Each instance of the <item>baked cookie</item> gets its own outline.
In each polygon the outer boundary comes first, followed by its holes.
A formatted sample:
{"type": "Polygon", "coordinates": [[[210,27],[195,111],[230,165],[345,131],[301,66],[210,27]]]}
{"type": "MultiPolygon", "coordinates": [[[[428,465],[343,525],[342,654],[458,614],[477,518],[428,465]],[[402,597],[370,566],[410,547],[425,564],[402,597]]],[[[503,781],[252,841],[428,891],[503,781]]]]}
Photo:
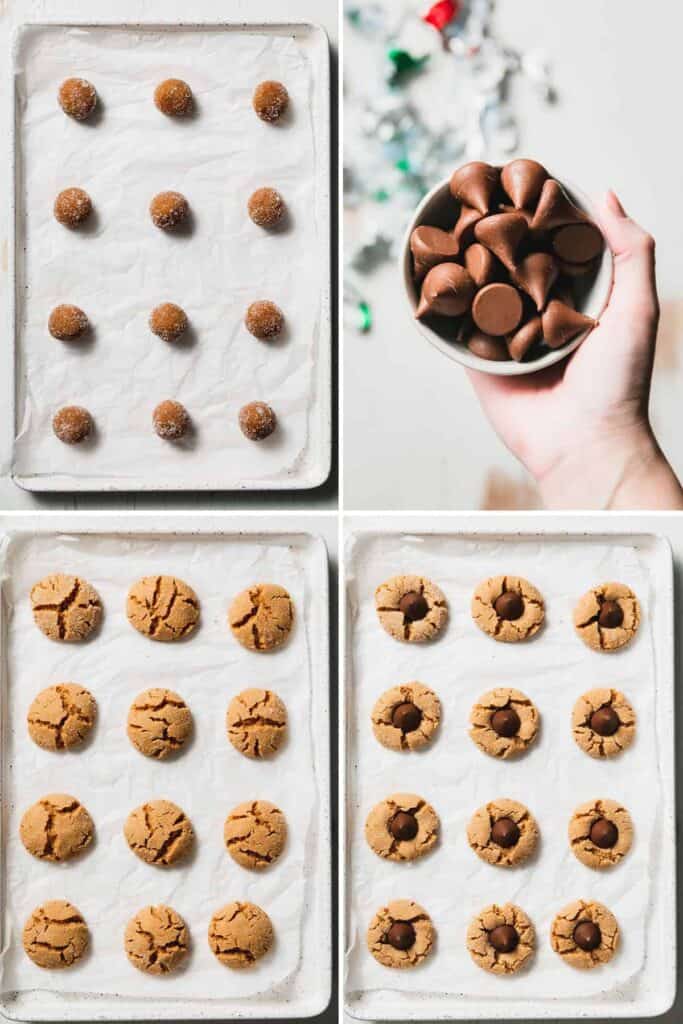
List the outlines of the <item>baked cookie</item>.
{"type": "Polygon", "coordinates": [[[535,949],[535,930],[530,920],[521,908],[508,902],[502,906],[493,904],[483,909],[471,922],[467,931],[467,947],[472,959],[478,967],[495,974],[507,975],[518,972],[533,956],[535,949]]]}
{"type": "Polygon", "coordinates": [[[29,708],[27,716],[28,731],[33,742],[43,749],[54,751],[68,750],[81,744],[89,734],[94,724],[96,716],[96,703],[91,693],[85,688],[73,683],[60,683],[42,690],[34,699],[29,708]]]}
{"type": "Polygon", "coordinates": [[[246,756],[255,759],[269,757],[277,751],[285,738],[287,726],[287,714],[285,705],[275,693],[268,690],[249,688],[234,697],[229,705],[227,713],[227,735],[234,748],[246,756]]]}
{"type": "Polygon", "coordinates": [[[470,715],[470,736],[481,750],[492,757],[507,758],[521,754],[532,744],[536,737],[539,725],[539,713],[532,701],[520,691],[512,688],[500,687],[484,693],[472,708],[470,715]]]}
{"type": "Polygon", "coordinates": [[[23,929],[23,945],[26,955],[39,967],[49,969],[61,969],[70,966],[80,960],[89,945],[89,930],[80,912],[75,906],[65,900],[50,900],[37,907],[28,918],[23,929]]]}
{"type": "Polygon", "coordinates": [[[629,850],[633,839],[633,824],[629,813],[619,802],[609,799],[598,799],[584,803],[577,807],[569,823],[568,832],[571,849],[577,858],[588,867],[602,869],[617,865],[629,850]]]}
{"type": "Polygon", "coordinates": [[[572,729],[574,738],[579,747],[594,758],[606,758],[614,756],[631,745],[635,736],[636,722],[635,712],[627,699],[620,691],[610,688],[599,688],[584,693],[577,701],[572,712],[572,729]]]}
{"type": "Polygon", "coordinates": [[[619,940],[619,929],[615,916],[602,904],[595,901],[576,900],[564,907],[554,918],[551,928],[550,941],[553,950],[572,966],[583,969],[591,969],[611,960],[617,948],[619,940]]]}
{"type": "Polygon", "coordinates": [[[481,859],[498,866],[511,867],[526,861],[533,853],[537,847],[539,836],[538,826],[534,817],[524,805],[516,801],[505,798],[501,798],[490,802],[476,810],[467,826],[467,835],[470,846],[481,859]]]}
{"type": "Polygon", "coordinates": [[[192,731],[192,715],[184,701],[176,692],[163,688],[151,688],[137,695],[130,708],[127,723],[127,735],[133,745],[144,755],[160,760],[180,750],[185,744],[192,731]]]}
{"type": "Polygon", "coordinates": [[[506,575],[491,577],[479,584],[472,597],[471,611],[474,622],[480,629],[495,640],[503,642],[517,642],[530,639],[538,632],[544,620],[545,611],[542,595],[530,582],[521,577],[506,575]]]}
{"type": "Polygon", "coordinates": [[[23,815],[20,824],[20,838],[27,851],[38,859],[56,862],[66,861],[81,853],[91,844],[94,832],[94,824],[87,810],[76,798],[65,794],[49,794],[32,805],[23,815]]]}
{"type": "Polygon", "coordinates": [[[125,952],[131,964],[143,972],[156,975],[169,973],[177,968],[186,957],[189,951],[189,933],[183,918],[171,907],[162,904],[144,907],[131,918],[125,930],[124,943],[125,952]]]}
{"type": "Polygon", "coordinates": [[[576,632],[587,645],[595,650],[608,652],[620,649],[632,641],[637,632],[640,622],[640,607],[637,597],[629,587],[623,584],[610,582],[594,587],[582,596],[575,608],[573,618],[576,632]]]}
{"type": "Polygon", "coordinates": [[[134,809],[128,816],[124,825],[124,834],[129,847],[139,858],[147,863],[160,866],[169,866],[185,858],[192,847],[194,840],[194,831],[183,810],[170,801],[161,799],[148,802],[134,809]]]}
{"type": "Polygon", "coordinates": [[[268,952],[273,944],[274,934],[271,920],[266,912],[253,903],[236,901],[226,905],[214,913],[209,926],[208,939],[210,949],[223,964],[232,968],[240,969],[252,966],[268,952]]]}
{"type": "Polygon", "coordinates": [[[127,618],[138,632],[154,640],[167,642],[181,640],[193,633],[198,625],[200,615],[199,602],[196,594],[189,585],[174,576],[158,575],[141,578],[130,588],[127,600],[127,618]]]}
{"type": "Polygon", "coordinates": [[[283,851],[287,835],[287,826],[285,816],[279,808],[269,801],[258,800],[243,803],[235,807],[226,818],[224,829],[224,839],[227,850],[233,859],[243,867],[254,870],[262,870],[277,860],[283,851]]]}
{"type": "Polygon", "coordinates": [[[371,921],[367,934],[368,949],[378,962],[384,966],[395,968],[412,968],[422,963],[432,950],[435,938],[435,932],[431,919],[425,910],[412,900],[400,899],[391,902],[386,906],[379,909],[371,921]]]}
{"type": "Polygon", "coordinates": [[[435,639],[444,627],[448,618],[448,606],[444,594],[432,581],[422,576],[410,575],[400,575],[391,578],[380,585],[375,591],[375,604],[380,623],[387,633],[395,639],[403,642],[418,643],[435,639]]]}
{"type": "Polygon", "coordinates": [[[430,743],[440,723],[441,705],[438,697],[431,689],[418,682],[411,682],[393,687],[382,694],[376,702],[371,713],[373,732],[381,744],[390,749],[397,750],[417,750],[430,743]]]}
{"type": "Polygon", "coordinates": [[[417,794],[398,793],[390,796],[376,805],[368,815],[365,826],[365,837],[370,848],[381,857],[395,861],[409,861],[417,859],[432,849],[437,842],[440,826],[439,818],[433,807],[417,794]]]}
{"type": "Polygon", "coordinates": [[[278,585],[265,583],[253,585],[236,596],[231,605],[228,614],[228,621],[234,637],[246,648],[256,651],[266,651],[276,648],[286,641],[292,629],[294,618],[294,609],[292,600],[286,589],[278,585]]]}
{"type": "Polygon", "coordinates": [[[76,576],[57,573],[46,576],[32,587],[30,594],[34,620],[43,633],[51,639],[72,642],[85,640],[94,632],[99,625],[102,615],[102,608],[99,596],[90,584],[76,576]]]}

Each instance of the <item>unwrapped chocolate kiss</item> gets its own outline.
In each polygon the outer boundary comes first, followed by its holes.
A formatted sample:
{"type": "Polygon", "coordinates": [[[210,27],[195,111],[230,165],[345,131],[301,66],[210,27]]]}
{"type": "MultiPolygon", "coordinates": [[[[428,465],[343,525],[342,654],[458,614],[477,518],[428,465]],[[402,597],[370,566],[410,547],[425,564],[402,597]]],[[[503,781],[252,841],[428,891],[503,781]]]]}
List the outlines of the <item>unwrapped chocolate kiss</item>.
{"type": "Polygon", "coordinates": [[[506,165],[501,171],[501,183],[506,193],[512,201],[513,206],[518,210],[527,209],[535,205],[541,193],[544,183],[549,176],[545,168],[538,162],[528,159],[516,159],[506,165]]]}
{"type": "Polygon", "coordinates": [[[456,170],[450,179],[450,189],[454,198],[463,204],[472,207],[484,216],[489,212],[492,200],[499,183],[500,174],[498,169],[486,163],[479,161],[474,161],[463,166],[456,170]]]}
{"type": "Polygon", "coordinates": [[[415,275],[416,279],[421,279],[433,267],[443,262],[454,260],[459,254],[459,246],[453,235],[438,228],[426,226],[419,226],[411,234],[410,245],[413,256],[415,275]]]}
{"type": "Polygon", "coordinates": [[[423,283],[420,303],[416,312],[417,318],[429,314],[437,314],[445,316],[458,316],[469,310],[476,287],[475,283],[466,269],[455,263],[442,263],[429,271],[423,283]]]}
{"type": "Polygon", "coordinates": [[[474,230],[475,238],[497,256],[508,270],[512,270],[516,265],[516,255],[522,240],[528,232],[527,222],[523,215],[516,213],[498,213],[484,218],[477,223],[474,230]]]}

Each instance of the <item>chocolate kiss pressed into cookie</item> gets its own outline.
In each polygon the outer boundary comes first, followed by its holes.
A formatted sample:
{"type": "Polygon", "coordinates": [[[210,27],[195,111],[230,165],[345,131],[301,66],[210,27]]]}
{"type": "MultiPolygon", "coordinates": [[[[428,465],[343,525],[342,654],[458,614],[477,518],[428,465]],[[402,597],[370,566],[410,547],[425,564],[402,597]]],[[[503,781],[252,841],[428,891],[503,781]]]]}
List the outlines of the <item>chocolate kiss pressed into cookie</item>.
{"type": "Polygon", "coordinates": [[[474,230],[475,238],[498,257],[509,270],[515,269],[515,257],[520,243],[528,231],[527,221],[524,216],[518,213],[501,213],[487,217],[477,223],[474,230]]]}
{"type": "Polygon", "coordinates": [[[477,210],[482,214],[488,213],[492,199],[499,182],[499,172],[496,168],[484,162],[478,161],[473,161],[457,169],[453,174],[450,180],[450,191],[455,199],[477,210]]]}
{"type": "Polygon", "coordinates": [[[535,316],[524,324],[513,334],[508,339],[508,351],[513,360],[521,362],[532,346],[541,340],[543,336],[542,321],[540,316],[535,316]]]}
{"type": "Polygon", "coordinates": [[[482,244],[475,242],[466,249],[464,255],[464,260],[465,266],[472,277],[477,287],[481,287],[491,282],[495,275],[495,259],[491,252],[482,244]]]}
{"type": "Polygon", "coordinates": [[[480,358],[491,361],[510,361],[510,355],[508,348],[504,340],[498,337],[494,337],[483,332],[475,329],[467,343],[468,350],[480,358]]]}
{"type": "Polygon", "coordinates": [[[572,203],[559,183],[553,179],[549,179],[544,183],[531,226],[534,231],[539,230],[549,231],[568,224],[588,221],[586,216],[572,203]]]}
{"type": "Polygon", "coordinates": [[[501,182],[505,191],[512,201],[515,208],[520,209],[533,205],[541,193],[544,183],[548,177],[548,172],[541,164],[536,161],[528,159],[518,159],[510,162],[501,171],[501,182]]]}
{"type": "Polygon", "coordinates": [[[546,343],[550,348],[559,348],[585,329],[594,327],[596,322],[583,314],[573,309],[558,299],[551,299],[542,317],[543,336],[546,343]]]}
{"type": "Polygon", "coordinates": [[[438,228],[423,225],[418,227],[411,233],[410,246],[414,261],[415,278],[422,279],[430,269],[439,264],[456,258],[460,251],[458,243],[453,235],[438,228]]]}
{"type": "Polygon", "coordinates": [[[516,268],[514,275],[515,283],[523,289],[533,300],[539,312],[543,309],[551,289],[557,279],[559,271],[556,260],[549,254],[541,252],[533,252],[522,259],[516,268]]]}
{"type": "Polygon", "coordinates": [[[448,316],[457,316],[469,310],[475,290],[475,284],[467,270],[456,263],[442,263],[429,271],[423,283],[420,302],[416,311],[416,319],[428,314],[436,314],[448,316]]]}
{"type": "Polygon", "coordinates": [[[483,215],[477,210],[464,204],[460,208],[459,217],[453,229],[453,235],[462,249],[465,240],[472,240],[474,226],[481,220],[483,215]]]}

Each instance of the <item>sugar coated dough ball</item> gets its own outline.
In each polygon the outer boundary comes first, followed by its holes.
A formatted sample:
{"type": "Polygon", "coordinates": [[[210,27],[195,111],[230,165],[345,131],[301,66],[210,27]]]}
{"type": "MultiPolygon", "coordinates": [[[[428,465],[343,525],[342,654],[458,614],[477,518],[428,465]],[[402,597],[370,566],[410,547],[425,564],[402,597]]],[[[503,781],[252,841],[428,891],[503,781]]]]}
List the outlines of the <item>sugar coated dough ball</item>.
{"type": "Polygon", "coordinates": [[[150,213],[153,223],[158,227],[164,229],[174,228],[186,218],[189,208],[189,204],[183,195],[174,191],[165,191],[155,195],[150,204],[150,213]]]}
{"type": "Polygon", "coordinates": [[[76,444],[82,442],[91,434],[94,424],[90,413],[81,406],[66,406],[58,410],[53,417],[53,430],[58,439],[67,444],[76,444]]]}
{"type": "Polygon", "coordinates": [[[181,337],[188,327],[188,320],[183,308],[173,303],[168,302],[158,305],[152,312],[149,319],[149,324],[153,333],[167,342],[177,341],[181,337]]]}
{"type": "Polygon", "coordinates": [[[59,192],[54,204],[54,215],[58,222],[65,226],[72,227],[78,226],[88,218],[92,210],[92,203],[88,194],[82,188],[72,187],[59,192]]]}
{"type": "Polygon", "coordinates": [[[255,337],[263,340],[275,338],[281,333],[284,323],[284,317],[282,312],[276,304],[267,300],[253,302],[248,308],[245,318],[245,324],[249,332],[255,337]]]}
{"type": "Polygon", "coordinates": [[[85,120],[91,115],[97,105],[97,94],[93,85],[85,79],[79,78],[67,78],[60,87],[58,97],[61,108],[69,116],[77,120],[85,120]]]}
{"type": "Polygon", "coordinates": [[[154,101],[157,108],[166,115],[180,117],[188,115],[193,109],[193,95],[189,86],[183,80],[171,78],[163,81],[155,88],[154,101]]]}
{"type": "Polygon", "coordinates": [[[190,426],[190,418],[188,412],[182,404],[173,400],[165,400],[158,404],[153,413],[153,423],[156,433],[161,437],[167,440],[177,440],[185,436],[190,426]]]}
{"type": "Polygon", "coordinates": [[[48,328],[51,335],[58,340],[74,340],[79,338],[88,331],[89,323],[87,316],[79,307],[69,304],[61,304],[53,309],[49,317],[48,328]]]}
{"type": "Polygon", "coordinates": [[[252,102],[256,114],[264,121],[272,123],[278,121],[287,109],[289,98],[288,91],[282,83],[270,80],[259,83],[254,92],[252,102]]]}
{"type": "Polygon", "coordinates": [[[249,215],[254,223],[265,228],[271,228],[278,224],[284,215],[285,209],[284,201],[279,192],[271,188],[260,188],[253,193],[248,202],[249,215]]]}
{"type": "Polygon", "coordinates": [[[272,408],[264,402],[256,401],[243,406],[239,413],[239,425],[244,435],[248,438],[255,441],[264,439],[273,433],[277,425],[276,415],[272,408]]]}

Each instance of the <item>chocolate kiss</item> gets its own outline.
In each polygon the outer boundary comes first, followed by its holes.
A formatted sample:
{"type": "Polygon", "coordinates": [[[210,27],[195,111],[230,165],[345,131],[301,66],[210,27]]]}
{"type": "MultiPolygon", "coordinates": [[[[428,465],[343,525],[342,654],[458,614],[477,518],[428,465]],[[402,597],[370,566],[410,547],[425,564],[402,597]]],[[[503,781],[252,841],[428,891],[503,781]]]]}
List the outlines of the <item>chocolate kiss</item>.
{"type": "Polygon", "coordinates": [[[515,254],[523,237],[527,234],[528,229],[525,217],[517,213],[504,213],[490,216],[483,219],[474,227],[475,238],[493,252],[509,270],[514,269],[515,265],[515,254]]]}
{"type": "Polygon", "coordinates": [[[460,213],[457,221],[453,229],[453,235],[461,248],[466,236],[482,218],[482,214],[477,210],[464,204],[460,207],[460,213]]]}
{"type": "Polygon", "coordinates": [[[541,193],[544,183],[548,177],[548,172],[540,163],[529,159],[516,159],[507,164],[501,171],[501,183],[516,209],[522,209],[533,205],[541,193]]]}
{"type": "Polygon", "coordinates": [[[450,190],[455,199],[466,205],[474,208],[484,215],[489,212],[491,201],[499,181],[499,169],[478,160],[464,165],[454,172],[450,180],[450,190]]]}
{"type": "Polygon", "coordinates": [[[514,273],[514,280],[534,301],[539,312],[543,309],[550,291],[558,276],[559,271],[556,260],[549,254],[541,252],[533,252],[520,261],[514,273]]]}
{"type": "Polygon", "coordinates": [[[597,322],[573,309],[558,299],[551,299],[542,317],[543,336],[546,343],[551,349],[559,348],[587,328],[595,326],[597,322]]]}
{"type": "Polygon", "coordinates": [[[464,257],[465,266],[472,277],[477,287],[481,287],[492,281],[495,275],[495,258],[489,250],[479,243],[474,243],[465,250],[464,257]]]}
{"type": "Polygon", "coordinates": [[[467,343],[468,350],[480,358],[491,361],[508,361],[511,356],[503,339],[486,334],[477,329],[473,333],[467,343]]]}
{"type": "Polygon", "coordinates": [[[439,264],[456,258],[459,253],[459,245],[453,235],[436,227],[424,226],[419,226],[411,233],[410,246],[414,261],[415,275],[420,281],[431,268],[439,264]]]}
{"type": "Polygon", "coordinates": [[[508,348],[510,356],[517,362],[521,362],[531,347],[536,343],[542,339],[543,333],[541,316],[535,316],[522,326],[512,335],[508,339],[508,348]]]}
{"type": "Polygon", "coordinates": [[[428,314],[438,314],[446,316],[459,316],[469,309],[476,287],[468,271],[458,264],[452,263],[442,263],[429,271],[423,283],[420,302],[416,311],[416,319],[428,314]]]}
{"type": "Polygon", "coordinates": [[[550,230],[567,224],[586,221],[586,217],[570,200],[559,183],[553,179],[548,179],[544,183],[531,226],[533,231],[542,230],[550,230]]]}

